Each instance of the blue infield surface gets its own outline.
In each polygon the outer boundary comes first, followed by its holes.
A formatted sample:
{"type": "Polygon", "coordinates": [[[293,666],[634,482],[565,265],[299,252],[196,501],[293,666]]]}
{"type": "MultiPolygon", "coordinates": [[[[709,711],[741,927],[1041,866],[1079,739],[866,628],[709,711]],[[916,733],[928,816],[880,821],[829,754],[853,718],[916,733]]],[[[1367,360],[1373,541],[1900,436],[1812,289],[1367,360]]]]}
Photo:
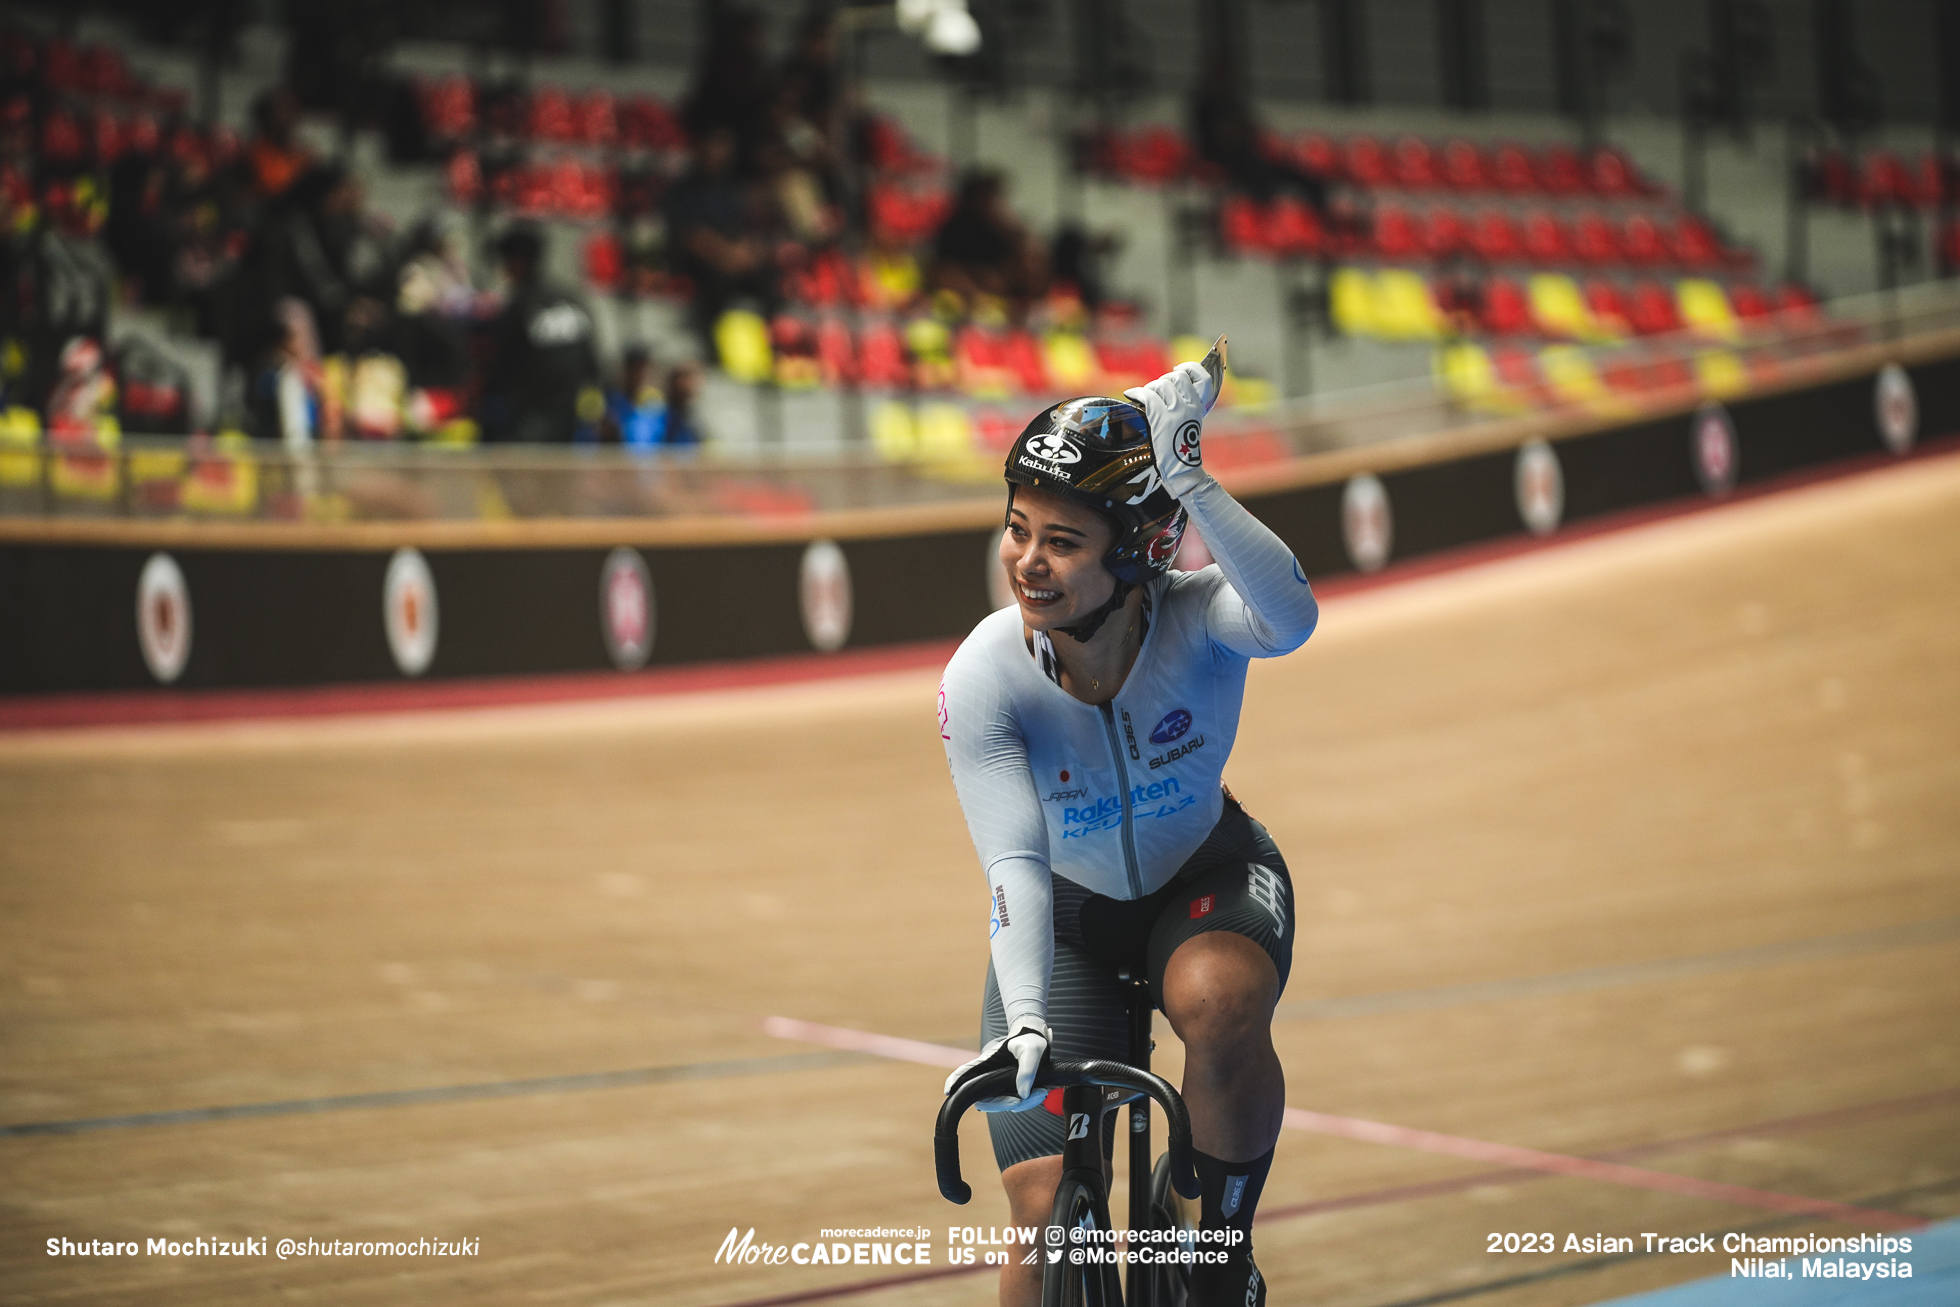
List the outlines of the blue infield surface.
{"type": "Polygon", "coordinates": [[[1851,1253],[1779,1259],[1789,1278],[1759,1278],[1725,1274],[1616,1300],[1600,1307],[1761,1307],[1866,1307],[1877,1303],[1889,1307],[1960,1307],[1960,1220],[1950,1220],[1910,1234],[1913,1249],[1909,1254],[1851,1253]],[[1911,1278],[1859,1278],[1805,1276],[1805,1261],[1876,1266],[1902,1262],[1911,1264],[1911,1278]]]}

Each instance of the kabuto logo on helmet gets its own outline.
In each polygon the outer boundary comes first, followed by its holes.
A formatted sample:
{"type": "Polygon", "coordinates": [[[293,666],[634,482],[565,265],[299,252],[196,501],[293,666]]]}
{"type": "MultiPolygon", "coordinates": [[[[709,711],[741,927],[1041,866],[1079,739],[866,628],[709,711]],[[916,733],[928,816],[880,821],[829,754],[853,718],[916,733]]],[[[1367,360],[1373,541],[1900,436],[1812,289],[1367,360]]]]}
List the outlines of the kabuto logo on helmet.
{"type": "Polygon", "coordinates": [[[1030,455],[1041,460],[1058,464],[1072,464],[1081,460],[1082,452],[1069,437],[1058,431],[1044,434],[1028,442],[1027,449],[1030,455]]]}

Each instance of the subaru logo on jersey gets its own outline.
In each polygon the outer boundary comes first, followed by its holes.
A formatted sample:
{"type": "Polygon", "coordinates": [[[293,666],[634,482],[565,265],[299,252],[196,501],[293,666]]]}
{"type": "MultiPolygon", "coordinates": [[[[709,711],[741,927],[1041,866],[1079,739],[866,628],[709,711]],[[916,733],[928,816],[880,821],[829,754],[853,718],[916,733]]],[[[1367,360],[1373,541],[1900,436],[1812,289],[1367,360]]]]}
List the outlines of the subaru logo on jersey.
{"type": "Polygon", "coordinates": [[[1150,742],[1157,744],[1167,744],[1178,739],[1188,732],[1193,723],[1193,715],[1186,710],[1177,708],[1165,715],[1150,735],[1150,742]]]}
{"type": "Polygon", "coordinates": [[[1028,452],[1036,457],[1052,463],[1067,464],[1078,462],[1081,457],[1081,450],[1067,436],[1059,432],[1050,432],[1030,439],[1027,445],[1028,452]]]}

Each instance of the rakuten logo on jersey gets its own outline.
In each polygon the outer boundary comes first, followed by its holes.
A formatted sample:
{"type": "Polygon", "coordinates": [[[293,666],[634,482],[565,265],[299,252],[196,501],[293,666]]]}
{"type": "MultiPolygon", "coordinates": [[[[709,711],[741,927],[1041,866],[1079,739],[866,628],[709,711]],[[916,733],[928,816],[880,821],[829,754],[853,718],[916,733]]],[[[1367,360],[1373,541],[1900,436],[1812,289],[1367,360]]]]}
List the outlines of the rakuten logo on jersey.
{"type": "MultiPolygon", "coordinates": [[[[1137,819],[1169,816],[1195,803],[1198,795],[1181,793],[1181,786],[1175,778],[1167,778],[1161,781],[1132,787],[1129,797],[1132,816],[1137,819]]],[[[1062,816],[1064,825],[1063,838],[1078,838],[1093,831],[1117,829],[1122,823],[1123,805],[1119,796],[1105,796],[1088,805],[1064,808],[1062,816]]]]}

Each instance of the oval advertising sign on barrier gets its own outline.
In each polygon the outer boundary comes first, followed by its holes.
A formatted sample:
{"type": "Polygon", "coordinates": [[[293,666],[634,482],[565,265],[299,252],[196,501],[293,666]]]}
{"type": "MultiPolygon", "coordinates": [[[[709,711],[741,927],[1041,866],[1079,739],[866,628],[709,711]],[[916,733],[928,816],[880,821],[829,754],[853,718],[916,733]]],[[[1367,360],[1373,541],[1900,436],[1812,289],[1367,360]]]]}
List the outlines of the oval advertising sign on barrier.
{"type": "Polygon", "coordinates": [[[1543,536],[1554,531],[1562,520],[1564,501],[1562,469],[1555,450],[1547,441],[1532,440],[1519,448],[1514,469],[1514,495],[1520,518],[1532,533],[1543,536]]]}
{"type": "Polygon", "coordinates": [[[141,653],[148,671],[161,684],[172,684],[181,676],[190,655],[192,636],[192,618],[190,598],[184,576],[174,559],[167,553],[154,553],[147,561],[139,577],[136,601],[137,631],[141,653]]]}
{"type": "Polygon", "coordinates": [[[432,575],[424,557],[414,548],[401,548],[391,557],[384,582],[384,620],[389,649],[398,669],[407,677],[418,677],[430,667],[437,645],[439,619],[436,591],[432,575]]]}
{"type": "Polygon", "coordinates": [[[1909,374],[1897,364],[1889,364],[1876,375],[1874,401],[1876,424],[1886,447],[1895,455],[1905,455],[1913,447],[1918,432],[1919,418],[1915,389],[1909,374]]]}
{"type": "Polygon", "coordinates": [[[1386,564],[1392,551],[1393,537],[1392,513],[1385,487],[1374,474],[1361,474],[1349,480],[1343,492],[1341,509],[1343,537],[1351,561],[1357,570],[1366,573],[1377,571],[1386,564]]]}
{"type": "Polygon", "coordinates": [[[853,595],[847,560],[841,548],[832,540],[817,540],[807,547],[800,562],[799,597],[802,620],[806,636],[813,647],[822,652],[832,652],[842,647],[849,638],[853,616],[853,595]]]}
{"type": "Polygon", "coordinates": [[[621,671],[636,671],[645,665],[652,650],[656,629],[657,612],[650,574],[642,555],[635,549],[620,547],[611,551],[602,565],[599,598],[602,636],[611,662],[621,671]]]}
{"type": "Polygon", "coordinates": [[[1697,410],[1691,421],[1691,451],[1696,477],[1704,492],[1712,497],[1724,497],[1734,489],[1739,469],[1739,446],[1732,421],[1724,406],[1712,402],[1697,410]]]}

